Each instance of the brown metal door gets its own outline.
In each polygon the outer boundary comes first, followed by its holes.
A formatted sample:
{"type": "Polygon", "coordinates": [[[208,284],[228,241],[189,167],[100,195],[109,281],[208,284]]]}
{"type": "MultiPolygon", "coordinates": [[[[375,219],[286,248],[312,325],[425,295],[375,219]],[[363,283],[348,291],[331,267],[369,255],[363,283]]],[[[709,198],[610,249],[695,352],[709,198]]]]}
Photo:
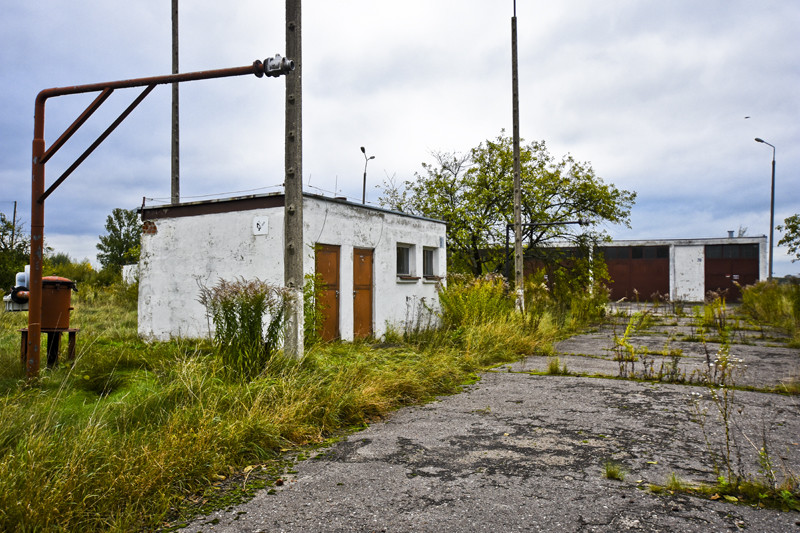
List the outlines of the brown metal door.
{"type": "Polygon", "coordinates": [[[321,297],[321,303],[323,318],[321,336],[323,340],[334,340],[340,337],[339,328],[339,268],[340,246],[317,244],[315,251],[315,271],[322,278],[321,297]]]}
{"type": "Polygon", "coordinates": [[[758,281],[759,273],[758,244],[706,245],[705,250],[705,291],[715,291],[724,293],[727,301],[741,301],[741,287],[754,284],[758,281]]]}
{"type": "Polygon", "coordinates": [[[355,339],[368,337],[372,335],[373,307],[373,250],[354,248],[353,270],[354,288],[353,292],[354,320],[354,335],[355,339]]]}

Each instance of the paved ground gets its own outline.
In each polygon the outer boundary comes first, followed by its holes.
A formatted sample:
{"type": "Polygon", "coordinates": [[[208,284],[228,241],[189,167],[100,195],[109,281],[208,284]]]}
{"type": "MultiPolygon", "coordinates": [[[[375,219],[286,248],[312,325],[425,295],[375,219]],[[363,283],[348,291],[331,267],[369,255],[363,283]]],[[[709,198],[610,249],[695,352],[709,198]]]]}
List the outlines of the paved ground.
{"type": "MultiPolygon", "coordinates": [[[[530,375],[530,369],[546,369],[546,358],[533,357],[482,375],[481,381],[460,393],[424,406],[404,410],[299,464],[282,488],[261,492],[249,503],[198,519],[183,530],[189,532],[326,532],[601,531],[709,531],[800,532],[800,513],[768,510],[669,492],[654,495],[648,484],[664,485],[672,473],[689,482],[714,482],[713,461],[707,447],[691,392],[702,392],[699,409],[709,409],[704,428],[715,445],[724,437],[713,406],[704,387],[591,377],[530,375]],[[605,478],[603,465],[611,459],[628,471],[622,482],[605,478]]],[[[733,455],[738,467],[756,475],[759,469],[755,450],[765,439],[777,471],[800,474],[800,398],[760,392],[736,391],[732,426],[739,451],[733,455]]],[[[748,365],[742,382],[766,388],[790,376],[800,376],[800,351],[775,346],[775,341],[748,339],[749,344],[734,344],[730,352],[748,365]]],[[[614,360],[613,327],[562,342],[557,349],[570,371],[618,376],[620,364],[614,360]]],[[[689,327],[684,320],[672,326],[668,318],[631,339],[634,346],[683,348],[678,368],[687,375],[706,363],[702,344],[683,341],[676,331],[689,327]]],[[[654,355],[655,371],[663,357],[654,355]]]]}

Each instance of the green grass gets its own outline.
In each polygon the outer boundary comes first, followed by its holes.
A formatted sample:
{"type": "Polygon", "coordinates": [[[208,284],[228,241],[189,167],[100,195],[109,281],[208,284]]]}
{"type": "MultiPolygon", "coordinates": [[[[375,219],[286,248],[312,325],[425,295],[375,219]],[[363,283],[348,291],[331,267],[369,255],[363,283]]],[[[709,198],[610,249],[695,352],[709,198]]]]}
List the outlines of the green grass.
{"type": "Polygon", "coordinates": [[[0,313],[0,472],[0,530],[35,531],[125,531],[157,528],[226,475],[281,459],[287,450],[321,442],[348,429],[385,416],[390,410],[460,391],[463,384],[474,381],[478,371],[534,353],[547,353],[560,330],[546,314],[533,321],[498,303],[497,285],[493,282],[468,288],[456,287],[450,302],[460,315],[447,319],[445,328],[425,335],[425,342],[407,341],[383,348],[366,342],[315,344],[301,361],[284,358],[281,353],[270,358],[258,376],[251,380],[231,379],[212,340],[144,343],[136,335],[136,306],[98,291],[80,292],[75,302],[71,325],[80,329],[76,362],[43,369],[37,381],[26,381],[19,360],[19,328],[26,326],[26,313],[0,313]]]}

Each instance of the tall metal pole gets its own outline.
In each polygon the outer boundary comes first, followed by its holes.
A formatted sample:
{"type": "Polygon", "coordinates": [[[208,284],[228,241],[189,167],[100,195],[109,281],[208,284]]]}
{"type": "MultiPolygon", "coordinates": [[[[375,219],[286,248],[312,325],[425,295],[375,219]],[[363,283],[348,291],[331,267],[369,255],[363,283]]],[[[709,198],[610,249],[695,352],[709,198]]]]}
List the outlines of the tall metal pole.
{"type": "Polygon", "coordinates": [[[292,57],[295,63],[294,75],[286,77],[285,136],[285,198],[284,231],[285,248],[284,261],[284,282],[290,293],[285,342],[285,354],[301,359],[304,352],[303,265],[304,250],[303,243],[302,147],[302,68],[301,0],[286,0],[286,52],[288,57],[292,57]]]}
{"type": "Polygon", "coordinates": [[[362,204],[365,204],[366,191],[366,187],[367,167],[368,161],[375,158],[375,156],[371,156],[367,157],[364,145],[360,148],[365,158],[365,164],[363,176],[362,197],[362,204]]]}
{"type": "Polygon", "coordinates": [[[512,19],[512,87],[513,113],[513,179],[514,224],[515,246],[514,250],[516,309],[520,312],[524,312],[524,291],[522,243],[521,196],[520,156],[519,113],[519,99],[518,78],[516,4],[515,0],[514,5],[514,15],[512,19]]]}
{"type": "MultiPolygon", "coordinates": [[[[171,204],[177,204],[180,202],[180,190],[179,135],[179,83],[172,83],[172,123],[171,146],[171,204]]],[[[172,0],[172,74],[179,74],[179,27],[178,4],[179,0],[172,0]]]]}
{"type": "Polygon", "coordinates": [[[773,275],[773,252],[774,244],[773,240],[774,232],[774,209],[775,187],[775,167],[776,163],[775,156],[775,146],[759,138],[755,138],[756,142],[762,143],[772,147],[773,152],[771,172],[771,191],[770,214],[770,230],[769,241],[768,264],[768,280],[772,281],[773,275]]]}
{"type": "Polygon", "coordinates": [[[14,248],[15,241],[16,219],[17,205],[17,201],[14,202],[12,221],[11,237],[10,246],[11,250],[15,249],[14,248]]]}

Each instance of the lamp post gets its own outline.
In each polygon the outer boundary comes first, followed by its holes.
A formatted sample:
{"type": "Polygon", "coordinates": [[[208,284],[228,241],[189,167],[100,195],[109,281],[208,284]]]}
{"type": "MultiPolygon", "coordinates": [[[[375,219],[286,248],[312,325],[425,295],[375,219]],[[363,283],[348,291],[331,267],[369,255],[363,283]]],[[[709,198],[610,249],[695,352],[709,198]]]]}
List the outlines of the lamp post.
{"type": "Polygon", "coordinates": [[[367,157],[365,147],[361,146],[360,149],[364,155],[365,159],[365,165],[363,177],[362,198],[362,204],[365,204],[366,190],[366,179],[367,167],[368,161],[375,158],[375,156],[371,156],[367,157]]]}
{"type": "Polygon", "coordinates": [[[771,147],[773,151],[771,174],[771,192],[770,215],[770,227],[768,265],[768,280],[772,281],[773,271],[773,238],[774,216],[775,179],[775,146],[767,142],[760,138],[755,138],[756,142],[765,144],[771,147]]]}

